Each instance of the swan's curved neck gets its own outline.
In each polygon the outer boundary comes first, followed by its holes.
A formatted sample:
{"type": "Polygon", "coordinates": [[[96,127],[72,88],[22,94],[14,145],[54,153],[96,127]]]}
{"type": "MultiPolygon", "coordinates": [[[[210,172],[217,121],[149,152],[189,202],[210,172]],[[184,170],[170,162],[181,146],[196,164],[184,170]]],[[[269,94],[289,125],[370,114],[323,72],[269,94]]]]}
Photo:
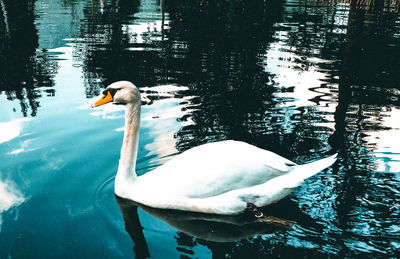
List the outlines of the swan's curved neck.
{"type": "Polygon", "coordinates": [[[127,104],[126,108],[125,117],[125,129],[119,164],[118,170],[116,178],[116,183],[120,181],[128,183],[133,181],[137,178],[135,170],[138,148],[139,137],[140,119],[140,103],[138,104],[127,104]]]}

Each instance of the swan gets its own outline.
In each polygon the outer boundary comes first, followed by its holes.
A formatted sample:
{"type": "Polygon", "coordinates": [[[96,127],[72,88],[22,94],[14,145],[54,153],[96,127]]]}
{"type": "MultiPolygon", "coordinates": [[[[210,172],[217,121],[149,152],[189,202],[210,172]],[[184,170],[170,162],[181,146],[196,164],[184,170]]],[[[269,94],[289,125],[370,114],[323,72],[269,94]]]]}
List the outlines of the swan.
{"type": "Polygon", "coordinates": [[[279,201],[288,195],[307,178],[332,165],[336,160],[336,154],[307,164],[299,165],[274,153],[243,142],[230,140],[204,144],[188,150],[178,155],[161,166],[141,176],[137,176],[135,171],[139,137],[141,98],[138,88],[129,81],[120,81],[110,84],[103,92],[103,96],[91,106],[96,107],[111,102],[125,105],[125,128],[118,169],[114,183],[114,191],[117,196],[154,208],[179,210],[214,214],[229,215],[239,214],[249,208],[263,207],[279,201]]]}

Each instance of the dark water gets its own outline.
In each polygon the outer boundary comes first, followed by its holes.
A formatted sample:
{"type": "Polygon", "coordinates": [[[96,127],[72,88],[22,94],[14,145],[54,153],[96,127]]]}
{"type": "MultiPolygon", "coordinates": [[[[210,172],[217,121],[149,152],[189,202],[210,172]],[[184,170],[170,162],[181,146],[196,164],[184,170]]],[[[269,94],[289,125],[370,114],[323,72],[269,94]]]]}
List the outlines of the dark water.
{"type": "Polygon", "coordinates": [[[398,1],[303,1],[299,0],[243,1],[152,0],[131,0],[101,1],[65,0],[0,0],[0,258],[99,258],[142,257],[163,258],[241,258],[347,256],[397,256],[400,252],[400,72],[400,22],[398,1]],[[272,151],[299,163],[318,158],[334,151],[339,152],[339,160],[333,167],[308,180],[287,199],[267,210],[264,214],[297,222],[293,227],[283,227],[278,224],[261,224],[244,217],[240,228],[221,219],[198,219],[198,215],[164,214],[140,208],[114,197],[113,186],[123,131],[123,107],[108,105],[92,111],[90,104],[107,84],[121,79],[132,80],[142,91],[144,100],[138,162],[138,174],[143,174],[160,165],[178,153],[203,143],[227,139],[241,140],[272,151]]]}

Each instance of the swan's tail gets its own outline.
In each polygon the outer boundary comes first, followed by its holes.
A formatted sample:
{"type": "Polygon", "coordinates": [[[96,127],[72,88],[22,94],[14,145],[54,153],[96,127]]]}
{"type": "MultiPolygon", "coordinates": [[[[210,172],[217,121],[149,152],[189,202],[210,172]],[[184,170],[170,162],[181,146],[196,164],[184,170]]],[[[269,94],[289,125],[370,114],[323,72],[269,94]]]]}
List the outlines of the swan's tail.
{"type": "Polygon", "coordinates": [[[316,174],[326,168],[332,165],[336,160],[337,154],[334,154],[334,155],[309,163],[295,166],[293,170],[288,174],[287,175],[290,180],[290,186],[291,184],[294,188],[295,187],[299,186],[304,180],[316,174]]]}
{"type": "Polygon", "coordinates": [[[235,198],[239,197],[240,198],[247,203],[251,202],[258,207],[262,207],[276,202],[282,199],[291,193],[294,189],[302,184],[304,180],[314,175],[333,164],[336,160],[337,154],[309,163],[301,165],[295,165],[289,173],[278,176],[262,184],[242,189],[236,190],[220,195],[221,199],[225,203],[227,195],[235,193],[235,198]]]}

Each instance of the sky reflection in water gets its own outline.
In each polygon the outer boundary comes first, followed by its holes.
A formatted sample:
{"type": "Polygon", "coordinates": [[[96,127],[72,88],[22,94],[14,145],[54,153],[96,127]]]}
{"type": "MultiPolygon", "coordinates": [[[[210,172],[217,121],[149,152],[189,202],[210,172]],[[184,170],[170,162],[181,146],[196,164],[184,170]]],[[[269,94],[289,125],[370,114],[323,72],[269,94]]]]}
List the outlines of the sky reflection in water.
{"type": "Polygon", "coordinates": [[[138,258],[150,255],[154,258],[183,256],[206,258],[213,257],[307,256],[333,254],[341,256],[374,255],[395,255],[400,250],[399,197],[400,148],[397,139],[400,132],[399,84],[400,80],[400,26],[397,1],[382,4],[365,2],[361,7],[345,1],[217,1],[169,1],[162,7],[159,1],[105,1],[102,11],[99,2],[81,1],[16,1],[0,0],[0,52],[2,69],[0,80],[0,235],[0,257],[131,257],[134,253],[138,258]],[[89,105],[107,84],[120,79],[130,80],[140,87],[143,97],[142,123],[138,161],[138,174],[143,174],[160,165],[178,153],[203,143],[227,139],[241,140],[272,151],[299,163],[318,158],[333,150],[340,152],[339,162],[330,169],[312,178],[281,204],[266,212],[273,216],[299,222],[291,228],[249,224],[240,229],[227,218],[204,222],[192,215],[173,215],[172,227],[164,222],[170,216],[140,208],[114,197],[113,186],[123,132],[123,107],[108,105],[92,110],[89,105]],[[240,234],[249,236],[221,243],[212,238],[196,238],[196,228],[220,230],[231,238],[240,234]]]}

